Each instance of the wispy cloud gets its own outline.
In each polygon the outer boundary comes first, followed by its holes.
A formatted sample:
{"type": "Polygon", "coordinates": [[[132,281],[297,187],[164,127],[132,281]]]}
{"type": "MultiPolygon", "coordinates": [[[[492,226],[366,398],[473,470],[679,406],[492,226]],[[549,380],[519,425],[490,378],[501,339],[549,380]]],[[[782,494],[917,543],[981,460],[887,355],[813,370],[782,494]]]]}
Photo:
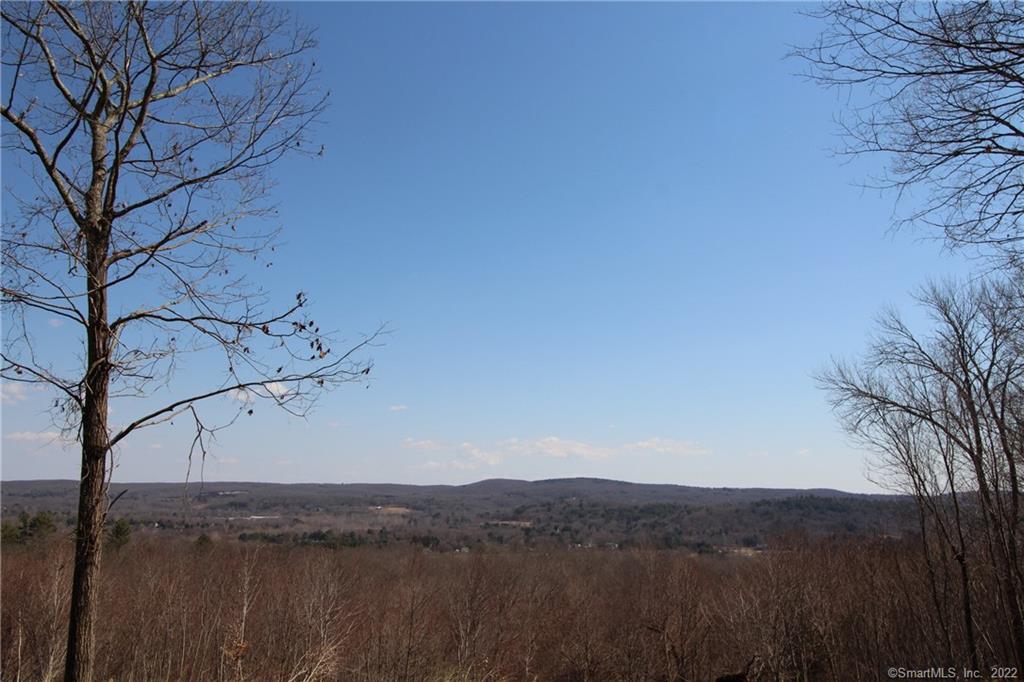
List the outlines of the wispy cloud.
{"type": "Polygon", "coordinates": [[[248,390],[244,389],[235,389],[227,393],[228,397],[239,402],[248,404],[254,401],[256,396],[248,390]]]}
{"type": "Polygon", "coordinates": [[[408,406],[403,404],[397,404],[388,406],[388,410],[392,412],[400,412],[408,410],[408,406]]]}
{"type": "Polygon", "coordinates": [[[3,439],[16,442],[47,443],[53,443],[61,440],[61,434],[55,431],[42,431],[38,432],[30,431],[17,431],[5,435],[3,439]]]}
{"type": "Polygon", "coordinates": [[[483,447],[471,442],[463,442],[457,445],[448,445],[432,440],[403,439],[403,447],[426,452],[447,452],[451,454],[450,459],[442,460],[434,458],[414,468],[423,469],[452,469],[465,470],[496,466],[509,459],[519,457],[535,457],[568,460],[572,459],[598,461],[641,453],[675,456],[698,456],[710,454],[710,449],[702,447],[693,442],[653,437],[645,440],[614,446],[601,445],[553,436],[531,439],[511,438],[497,442],[493,447],[483,447]]]}
{"type": "Polygon", "coordinates": [[[410,449],[425,451],[434,451],[442,449],[443,445],[435,441],[428,439],[414,439],[406,437],[403,441],[403,447],[410,449]]]}
{"type": "Polygon", "coordinates": [[[63,320],[56,318],[50,318],[48,321],[48,325],[52,328],[60,328],[63,324],[63,320]]]}
{"type": "Polygon", "coordinates": [[[611,448],[599,446],[580,441],[565,439],[555,436],[548,436],[530,440],[522,440],[514,438],[503,441],[500,445],[508,452],[515,455],[538,456],[560,459],[579,458],[587,460],[604,460],[612,456],[615,451],[611,448]]]}
{"type": "Polygon", "coordinates": [[[710,450],[690,441],[682,441],[655,437],[622,446],[625,450],[646,451],[676,456],[694,456],[710,454],[710,450]]]}
{"type": "Polygon", "coordinates": [[[499,464],[503,458],[500,452],[485,450],[469,442],[464,442],[457,445],[446,445],[430,439],[420,439],[404,438],[403,447],[424,452],[436,452],[449,451],[453,456],[446,460],[432,459],[413,468],[427,470],[471,470],[480,468],[485,465],[493,467],[499,464]]]}
{"type": "Polygon", "coordinates": [[[226,394],[232,399],[247,404],[252,403],[257,397],[281,399],[287,397],[293,390],[286,385],[280,382],[269,382],[263,385],[246,388],[234,389],[226,394]]]}
{"type": "Polygon", "coordinates": [[[283,397],[292,392],[292,389],[280,382],[271,382],[262,387],[271,395],[278,398],[283,397]]]}
{"type": "Polygon", "coordinates": [[[412,468],[423,470],[474,470],[479,468],[480,464],[477,462],[462,460],[455,458],[443,461],[431,460],[422,464],[418,465],[412,468]]]}
{"type": "Polygon", "coordinates": [[[466,457],[468,457],[470,462],[474,462],[491,466],[496,466],[502,461],[503,457],[501,453],[484,450],[468,442],[463,442],[459,447],[466,457]]]}
{"type": "Polygon", "coordinates": [[[16,404],[27,400],[29,395],[29,389],[25,384],[16,382],[5,381],[0,386],[0,401],[4,404],[16,404]]]}

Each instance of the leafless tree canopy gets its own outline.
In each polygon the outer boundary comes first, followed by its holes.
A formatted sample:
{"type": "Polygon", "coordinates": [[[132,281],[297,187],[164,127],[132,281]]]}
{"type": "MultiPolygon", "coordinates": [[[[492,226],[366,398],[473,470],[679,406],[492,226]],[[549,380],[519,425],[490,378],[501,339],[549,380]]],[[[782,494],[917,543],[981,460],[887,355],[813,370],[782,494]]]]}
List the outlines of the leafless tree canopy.
{"type": "Polygon", "coordinates": [[[239,274],[238,265],[273,267],[276,212],[268,201],[269,168],[287,153],[320,154],[309,134],[328,97],[315,86],[316,65],[307,54],[315,44],[311,31],[295,25],[280,7],[251,3],[7,3],[2,6],[4,92],[0,93],[5,157],[20,164],[35,183],[31,192],[20,186],[4,220],[2,243],[4,318],[2,377],[6,380],[43,384],[56,390],[55,414],[82,445],[81,487],[65,680],[91,680],[95,594],[110,451],[133,431],[187,413],[195,428],[194,448],[205,454],[208,440],[217,427],[202,419],[198,404],[216,396],[265,397],[294,413],[304,414],[321,390],[365,377],[370,368],[352,354],[373,340],[373,334],[337,349],[326,326],[310,317],[303,291],[279,299],[239,274]],[[77,359],[43,355],[34,336],[49,317],[80,325],[85,348],[77,359]],[[203,389],[174,394],[168,381],[188,354],[216,353],[223,373],[203,389]],[[167,400],[161,407],[141,409],[113,433],[108,427],[109,399],[127,395],[167,400]]]}
{"type": "Polygon", "coordinates": [[[905,220],[941,228],[952,245],[984,245],[1018,264],[1024,243],[1020,222],[1024,206],[1024,9],[1019,3],[986,3],[839,2],[812,13],[826,21],[826,29],[814,45],[796,51],[810,66],[810,75],[823,85],[849,88],[853,105],[843,125],[849,144],[846,153],[881,152],[891,155],[891,164],[882,184],[900,191],[921,188],[925,194],[905,220]]]}
{"type": "Polygon", "coordinates": [[[930,286],[920,298],[935,325],[930,336],[917,335],[895,312],[882,317],[876,341],[860,364],[838,363],[821,377],[848,432],[878,453],[882,481],[914,496],[919,506],[926,557],[937,604],[942,591],[950,591],[948,573],[958,575],[963,630],[972,664],[997,658],[1000,651],[1013,651],[1018,662],[1024,661],[1024,561],[1022,549],[1021,469],[1024,465],[1024,320],[1015,312],[1020,310],[1019,290],[1003,282],[962,287],[930,286]],[[999,595],[1002,628],[999,642],[982,641],[973,634],[978,624],[974,605],[985,593],[999,595]]]}
{"type": "MultiPolygon", "coordinates": [[[[78,5],[5,3],[3,7],[5,88],[3,103],[5,151],[33,175],[34,192],[14,197],[16,205],[8,208],[3,237],[3,293],[8,325],[4,341],[4,379],[45,383],[58,389],[62,399],[57,406],[70,432],[78,434],[85,390],[82,364],[33,354],[33,326],[51,316],[88,327],[88,293],[99,288],[112,291],[108,347],[111,396],[146,396],[163,388],[186,352],[214,351],[220,354],[225,380],[209,389],[217,394],[237,390],[270,398],[298,413],[304,412],[319,389],[360,376],[367,367],[354,365],[307,313],[305,293],[293,293],[289,304],[274,308],[264,288],[236,274],[236,266],[255,261],[272,273],[277,215],[268,198],[268,167],[289,152],[320,154],[310,131],[328,96],[314,85],[316,66],[303,56],[315,43],[309,30],[295,27],[279,8],[248,3],[176,4],[91,3],[78,5]],[[88,282],[90,238],[94,240],[107,276],[104,282],[88,282]]],[[[132,430],[192,408],[194,396],[183,396],[158,413],[142,416],[111,437],[112,447],[132,430]]]]}

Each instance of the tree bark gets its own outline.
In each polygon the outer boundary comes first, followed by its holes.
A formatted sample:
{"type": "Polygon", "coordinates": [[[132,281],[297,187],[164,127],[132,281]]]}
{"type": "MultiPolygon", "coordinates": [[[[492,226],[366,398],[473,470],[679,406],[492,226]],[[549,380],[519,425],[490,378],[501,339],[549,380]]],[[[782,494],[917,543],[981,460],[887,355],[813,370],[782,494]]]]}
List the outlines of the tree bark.
{"type": "Polygon", "coordinates": [[[90,190],[85,197],[87,222],[82,231],[86,242],[86,261],[88,293],[87,366],[84,382],[85,392],[82,419],[82,462],[73,578],[64,680],[68,682],[92,682],[94,667],[94,624],[96,620],[96,594],[106,508],[106,465],[109,446],[109,433],[107,428],[110,370],[110,330],[108,316],[107,283],[110,224],[103,214],[102,193],[105,184],[106,132],[100,125],[93,125],[93,176],[90,190]]]}
{"type": "Polygon", "coordinates": [[[70,609],[65,672],[65,682],[92,682],[94,629],[96,605],[95,587],[100,561],[102,534],[106,512],[106,462],[109,435],[107,430],[109,370],[109,335],[106,288],[106,239],[101,232],[90,238],[88,248],[89,285],[88,366],[85,382],[85,395],[82,424],[82,461],[74,570],[70,609]]]}
{"type": "Polygon", "coordinates": [[[96,597],[96,581],[99,565],[104,512],[103,505],[105,493],[105,450],[83,445],[83,454],[73,582],[70,607],[68,638],[64,681],[69,682],[91,682],[93,670],[93,652],[96,597]]]}

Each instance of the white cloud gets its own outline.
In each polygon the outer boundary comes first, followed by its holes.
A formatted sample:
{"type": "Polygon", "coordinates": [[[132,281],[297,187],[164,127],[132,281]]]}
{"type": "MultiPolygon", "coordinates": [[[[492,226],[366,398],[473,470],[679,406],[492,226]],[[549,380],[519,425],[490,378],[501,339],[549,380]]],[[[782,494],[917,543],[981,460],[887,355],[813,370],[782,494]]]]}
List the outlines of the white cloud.
{"type": "Polygon", "coordinates": [[[5,381],[0,384],[0,401],[4,404],[16,404],[24,401],[28,399],[29,390],[25,383],[5,381]]]}
{"type": "Polygon", "coordinates": [[[292,389],[280,382],[270,382],[262,387],[271,395],[277,398],[281,398],[292,392],[292,389]]]}
{"type": "Polygon", "coordinates": [[[590,460],[600,460],[607,459],[614,454],[614,449],[602,447],[579,441],[565,439],[555,436],[548,436],[537,439],[529,440],[522,440],[515,438],[509,439],[500,443],[504,450],[515,455],[541,456],[559,459],[578,458],[590,460]]]}
{"type": "Polygon", "coordinates": [[[48,325],[52,328],[60,328],[63,324],[63,320],[56,318],[50,318],[48,321],[48,325]]]}
{"type": "Polygon", "coordinates": [[[503,458],[500,454],[483,450],[468,442],[464,442],[458,447],[474,462],[482,463],[491,466],[495,466],[501,462],[503,458]]]}
{"type": "Polygon", "coordinates": [[[797,455],[801,456],[805,456],[810,454],[811,452],[810,448],[801,448],[796,451],[797,455]]]}
{"type": "Polygon", "coordinates": [[[233,389],[226,394],[232,399],[247,404],[253,402],[256,396],[246,389],[233,389]]]}
{"type": "Polygon", "coordinates": [[[232,399],[245,404],[251,404],[257,397],[282,399],[289,395],[293,390],[281,382],[269,382],[262,385],[245,388],[240,388],[229,391],[227,395],[232,399]]]}
{"type": "Polygon", "coordinates": [[[479,462],[456,459],[449,459],[451,460],[441,461],[432,460],[420,465],[415,466],[414,469],[427,470],[474,470],[480,468],[481,464],[479,462]]]}
{"type": "Polygon", "coordinates": [[[654,437],[641,441],[624,445],[624,450],[638,450],[678,456],[682,456],[705,455],[710,454],[710,450],[690,441],[681,441],[654,437]]]}
{"type": "Polygon", "coordinates": [[[400,412],[408,410],[408,406],[403,404],[397,404],[395,405],[390,405],[388,408],[389,411],[394,412],[400,412]]]}
{"type": "Polygon", "coordinates": [[[616,446],[606,446],[552,436],[533,439],[512,438],[500,441],[491,448],[485,448],[471,442],[462,442],[457,447],[430,440],[403,439],[403,447],[426,452],[444,451],[455,452],[456,456],[449,460],[432,460],[415,468],[428,469],[474,469],[484,466],[494,467],[511,458],[520,457],[540,457],[565,460],[574,459],[597,461],[645,452],[678,456],[697,456],[710,454],[710,450],[690,441],[683,441],[654,437],[644,440],[616,446]]]}
{"type": "Polygon", "coordinates": [[[425,463],[415,466],[416,469],[435,470],[470,470],[477,469],[484,465],[495,466],[499,464],[503,458],[501,453],[482,449],[469,442],[463,442],[457,446],[445,445],[434,440],[405,438],[402,443],[404,448],[427,452],[448,451],[454,451],[456,456],[447,460],[430,460],[425,463]]]}
{"type": "Polygon", "coordinates": [[[434,451],[442,449],[444,447],[439,443],[429,439],[418,440],[406,437],[403,442],[403,447],[410,449],[429,451],[434,451]]]}
{"type": "Polygon", "coordinates": [[[61,440],[61,434],[57,432],[53,431],[34,432],[30,431],[19,431],[10,433],[5,435],[3,439],[18,442],[53,443],[61,440]]]}
{"type": "Polygon", "coordinates": [[[341,427],[341,422],[337,420],[331,420],[327,422],[327,426],[332,429],[336,429],[340,427],[341,427]]]}
{"type": "Polygon", "coordinates": [[[162,444],[160,443],[153,443],[148,446],[150,450],[151,449],[156,450],[162,449],[162,444]]]}
{"type": "Polygon", "coordinates": [[[215,457],[215,461],[220,464],[229,465],[234,465],[240,463],[240,460],[236,457],[215,457]]]}
{"type": "Polygon", "coordinates": [[[412,467],[413,469],[424,470],[440,470],[446,468],[444,463],[432,460],[426,462],[412,467]]]}

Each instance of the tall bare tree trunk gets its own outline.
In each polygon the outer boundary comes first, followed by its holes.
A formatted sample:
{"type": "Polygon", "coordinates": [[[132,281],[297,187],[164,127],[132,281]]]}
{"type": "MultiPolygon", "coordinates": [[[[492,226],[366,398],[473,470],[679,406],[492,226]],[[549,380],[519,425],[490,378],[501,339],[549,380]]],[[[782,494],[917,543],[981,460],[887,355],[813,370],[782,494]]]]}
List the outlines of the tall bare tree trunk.
{"type": "Polygon", "coordinates": [[[204,453],[214,430],[202,421],[195,405],[236,392],[270,401],[293,414],[306,414],[319,394],[343,383],[366,381],[372,364],[355,360],[355,352],[371,344],[376,332],[339,355],[305,312],[308,300],[302,291],[278,310],[266,310],[264,291],[242,275],[224,286],[229,262],[271,251],[278,230],[235,230],[241,220],[273,217],[268,200],[270,167],[286,154],[316,155],[310,126],[326,108],[328,94],[316,87],[317,63],[304,57],[317,45],[312,29],[296,24],[284,8],[261,3],[53,3],[6,2],[0,20],[5,71],[13,75],[0,107],[4,122],[4,150],[19,154],[39,175],[40,195],[17,202],[19,231],[6,230],[3,239],[3,302],[20,322],[45,320],[40,311],[85,327],[87,366],[57,377],[49,360],[38,359],[29,332],[4,335],[0,371],[4,379],[56,388],[61,425],[82,443],[80,491],[64,680],[90,682],[97,676],[93,646],[104,625],[97,603],[111,449],[138,429],[187,410],[194,418],[196,435],[189,453],[204,453]],[[179,353],[222,350],[228,358],[226,373],[210,390],[178,396],[166,385],[179,353]],[[165,402],[131,418],[113,433],[108,426],[109,395],[148,396],[156,391],[165,402]],[[110,288],[134,279],[138,284],[117,289],[111,306],[110,288]],[[154,291],[171,293],[162,303],[150,299],[154,291]],[[136,347],[120,346],[128,337],[136,347]]]}
{"type": "Polygon", "coordinates": [[[75,555],[64,682],[91,682],[93,678],[94,650],[94,625],[96,618],[96,588],[102,544],[102,535],[106,513],[106,465],[109,446],[109,433],[107,428],[110,370],[110,329],[108,317],[107,282],[110,224],[103,210],[103,194],[106,178],[106,129],[95,122],[92,126],[93,177],[86,198],[86,224],[83,230],[86,243],[86,258],[88,293],[87,364],[82,422],[82,461],[75,555]]]}
{"type": "Polygon", "coordinates": [[[107,416],[108,410],[109,356],[106,281],[106,238],[101,232],[90,235],[88,248],[89,286],[88,365],[82,427],[82,460],[74,571],[71,599],[65,673],[65,682],[91,682],[93,675],[93,650],[96,603],[96,582],[100,558],[102,533],[106,511],[106,459],[108,448],[107,416]]]}
{"type": "Polygon", "coordinates": [[[100,450],[98,454],[89,446],[84,446],[82,468],[73,582],[71,598],[64,682],[88,682],[92,681],[95,608],[95,585],[99,564],[104,512],[103,508],[104,494],[105,450],[100,450]]]}

